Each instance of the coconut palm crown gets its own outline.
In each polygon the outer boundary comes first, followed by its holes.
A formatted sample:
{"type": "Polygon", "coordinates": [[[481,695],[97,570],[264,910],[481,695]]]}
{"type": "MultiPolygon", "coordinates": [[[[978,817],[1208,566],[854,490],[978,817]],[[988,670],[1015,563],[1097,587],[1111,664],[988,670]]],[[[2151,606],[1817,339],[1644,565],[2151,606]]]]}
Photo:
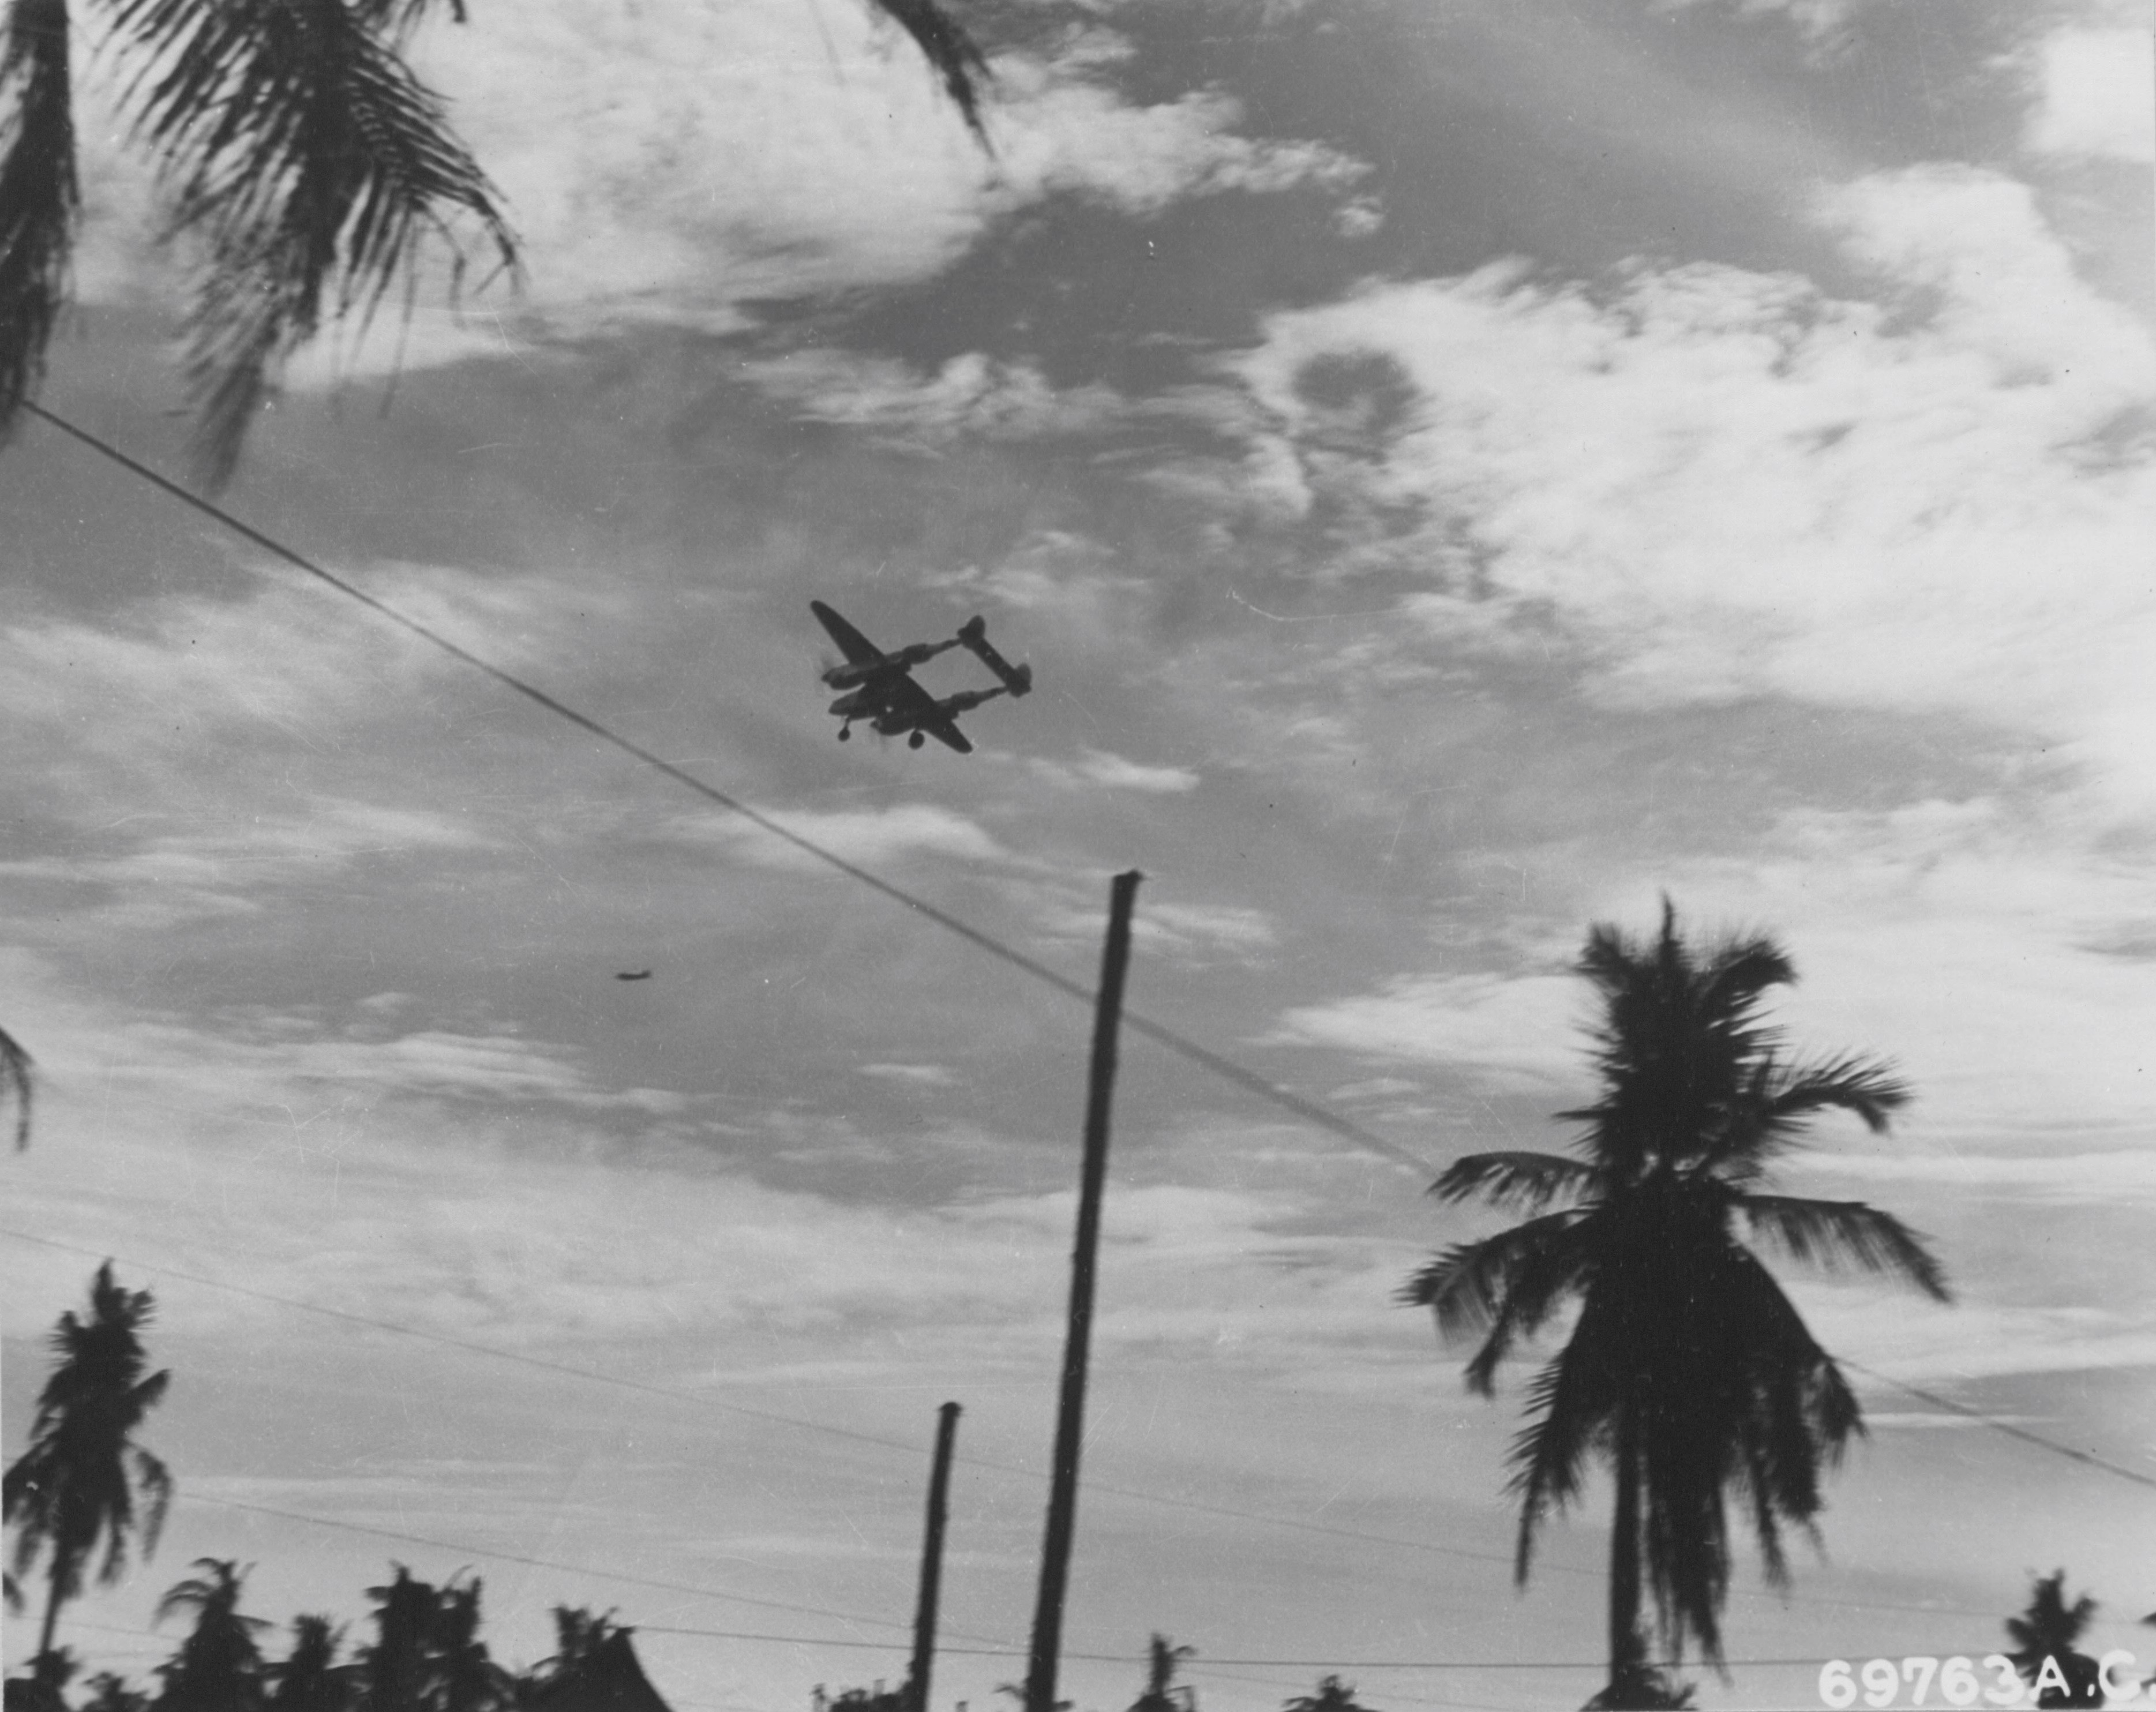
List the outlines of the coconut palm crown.
{"type": "Polygon", "coordinates": [[[27,1448],[4,1475],[4,1519],[18,1532],[11,1560],[13,1576],[24,1578],[41,1552],[49,1552],[48,1593],[38,1652],[49,1652],[59,1609],[81,1590],[85,1573],[103,1546],[99,1578],[110,1584],[125,1571],[130,1546],[139,1539],[145,1554],[153,1550],[172,1486],[164,1463],[134,1442],[133,1435],[167,1388],[169,1372],[145,1375],[147,1360],[140,1334],[155,1310],[151,1292],[126,1290],[116,1282],[109,1260],[92,1279],[89,1317],[64,1313],[49,1339],[58,1360],[37,1403],[27,1448]]]}
{"type": "Polygon", "coordinates": [[[1481,1337],[1465,1376],[1486,1397],[1515,1346],[1574,1309],[1569,1336],[1528,1386],[1528,1423],[1513,1444],[1511,1488],[1521,1501],[1515,1577],[1524,1585],[1540,1524],[1580,1498],[1589,1463],[1606,1463],[1615,1482],[1609,1601],[1610,1683],[1598,1704],[1650,1703],[1673,1692],[1646,1664],[1640,1599],[1650,1593],[1663,1650],[1674,1664],[1691,1642],[1718,1668],[1731,1556],[1726,1496],[1744,1500],[1770,1580],[1785,1582],[1784,1526],[1810,1530],[1821,1508],[1820,1474],[1863,1426],[1854,1392],[1753,1249],[1828,1269],[1852,1267],[1903,1279],[1939,1301],[1950,1299],[1939,1264],[1897,1219],[1863,1204],[1794,1198],[1767,1191],[1769,1169],[1822,1113],[1840,1109],[1880,1133],[1910,1093],[1883,1062],[1864,1057],[1793,1059],[1760,1014],[1768,995],[1795,979],[1789,958],[1771,938],[1740,936],[1688,944],[1666,898],[1659,933],[1641,943],[1605,924],[1593,928],[1576,968],[1594,986],[1601,1007],[1592,1050],[1600,1098],[1559,1118],[1583,1126],[1569,1154],[1517,1150],[1462,1157],[1432,1185],[1435,1195],[1530,1216],[1511,1229],[1446,1250],[1408,1281],[1402,1298],[1432,1308],[1443,1335],[1481,1337]]]}

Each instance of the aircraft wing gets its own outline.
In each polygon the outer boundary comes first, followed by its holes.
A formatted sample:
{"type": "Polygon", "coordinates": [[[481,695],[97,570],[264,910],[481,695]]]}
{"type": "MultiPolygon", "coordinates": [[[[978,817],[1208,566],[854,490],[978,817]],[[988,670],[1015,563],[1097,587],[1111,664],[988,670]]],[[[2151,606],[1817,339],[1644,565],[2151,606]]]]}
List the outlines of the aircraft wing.
{"type": "Polygon", "coordinates": [[[880,650],[832,608],[818,600],[811,600],[811,609],[850,664],[859,666],[875,663],[885,657],[880,650]]]}
{"type": "Polygon", "coordinates": [[[901,678],[891,686],[889,704],[892,710],[908,723],[961,753],[972,753],[973,747],[952,719],[925,689],[909,676],[901,678]]]}

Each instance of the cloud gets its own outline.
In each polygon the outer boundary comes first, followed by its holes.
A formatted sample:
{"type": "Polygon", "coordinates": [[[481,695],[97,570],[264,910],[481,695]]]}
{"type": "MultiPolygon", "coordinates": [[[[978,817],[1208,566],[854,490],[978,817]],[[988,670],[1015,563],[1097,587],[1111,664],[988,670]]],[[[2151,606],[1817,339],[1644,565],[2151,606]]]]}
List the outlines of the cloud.
{"type": "Polygon", "coordinates": [[[994,152],[977,146],[909,40],[858,1],[736,0],[723,7],[654,0],[627,13],[599,0],[544,0],[508,22],[479,13],[469,27],[430,26],[418,44],[418,69],[449,99],[454,123],[501,191],[526,262],[521,292],[498,284],[455,314],[432,304],[447,282],[441,272],[408,335],[387,314],[362,344],[317,347],[294,373],[303,384],[388,368],[398,350],[407,368],[573,340],[644,323],[735,333],[757,325],[755,302],[919,281],[952,265],[1001,219],[1054,195],[1076,197],[1143,218],[1188,197],[1347,188],[1368,169],[1324,144],[1244,136],[1240,103],[1213,89],[1145,104],[1116,88],[1115,39],[1097,30],[994,56],[986,117],[994,152]]]}
{"type": "Polygon", "coordinates": [[[793,405],[803,419],[868,428],[882,434],[932,445],[962,436],[1025,439],[1090,430],[1116,419],[1127,407],[1116,393],[1097,384],[1058,390],[1030,362],[1003,362],[975,351],[951,357],[932,375],[901,362],[827,348],[810,348],[745,364],[740,373],[765,393],[793,405]]]}
{"type": "Polygon", "coordinates": [[[2156,92],[2152,91],[2149,69],[2156,43],[2144,22],[2112,25],[2080,23],[2056,30],[2044,38],[2033,53],[2035,92],[2024,132],[2025,147],[2040,154],[2146,162],[2156,157],[2156,92]]]}
{"type": "MultiPolygon", "coordinates": [[[[910,856],[925,855],[983,862],[1008,860],[1010,853],[978,823],[954,811],[929,804],[902,804],[880,810],[768,811],[768,819],[848,861],[872,866],[893,863],[910,856]]],[[[720,841],[755,866],[819,871],[816,859],[739,818],[701,816],[676,822],[678,835],[701,842],[720,841]]]]}
{"type": "Polygon", "coordinates": [[[923,1088],[938,1088],[955,1086],[959,1079],[945,1067],[933,1064],[872,1063],[859,1066],[859,1074],[923,1088]]]}
{"type": "Polygon", "coordinates": [[[1094,783],[1115,789],[1130,789],[1144,793],[1174,794],[1190,791],[1199,784],[1199,775],[1187,769],[1144,765],[1108,752],[1087,749],[1076,770],[1094,783]]]}
{"type": "Polygon", "coordinates": [[[1815,48],[1831,48],[1846,42],[1853,22],[1862,9],[1876,0],[1653,0],[1653,11],[1671,13],[1703,5],[1722,7],[1747,19],[1783,16],[1815,48]]]}
{"type": "Polygon", "coordinates": [[[317,882],[365,859],[487,848],[492,841],[465,820],[425,810],[319,798],[280,818],[254,814],[241,825],[219,815],[185,816],[176,811],[144,811],[131,815],[134,847],[110,856],[87,852],[0,861],[0,877],[42,884],[52,893],[71,894],[93,913],[99,933],[142,932],[198,920],[254,913],[274,888],[301,882],[317,882]],[[177,820],[182,830],[151,830],[177,820]]]}
{"type": "Polygon", "coordinates": [[[1250,434],[1245,501],[1266,527],[1326,527],[1324,576],[1379,570],[1486,609],[1485,635],[1517,622],[1555,633],[1606,703],[1661,707],[1773,693],[1851,707],[1953,712],[2060,744],[2131,800],[2156,799],[2156,691],[2143,664],[2156,645],[2156,596],[2141,570],[2156,548],[2156,347],[2146,326],[2084,285],[2022,184],[1966,168],[1927,168],[1866,177],[1821,198],[1819,216],[1879,282],[1880,302],[1827,296],[1801,279],[1712,265],[1638,268],[1594,289],[1537,280],[1523,265],[1495,265],[1446,281],[1372,283],[1343,302],[1273,317],[1265,342],[1233,366],[1270,425],[1250,434]],[[1377,429],[1349,453],[1338,439],[1343,399],[1377,429]],[[1372,417],[1397,375],[1407,394],[1372,417]]]}
{"type": "Polygon", "coordinates": [[[1156,795],[1179,795],[1194,789],[1200,781],[1199,774],[1188,769],[1144,764],[1110,752],[1087,748],[1078,762],[1068,764],[1038,758],[1029,762],[1029,769],[1059,785],[1071,788],[1091,785],[1156,795]]]}
{"type": "Polygon", "coordinates": [[[1579,984],[1568,976],[1433,975],[1395,976],[1373,994],[1286,1010],[1270,1041],[1334,1047],[1375,1062],[1389,1061],[1442,1067],[1486,1083],[1539,1093],[1578,1074],[1580,1023],[1587,1012],[1579,984]]]}

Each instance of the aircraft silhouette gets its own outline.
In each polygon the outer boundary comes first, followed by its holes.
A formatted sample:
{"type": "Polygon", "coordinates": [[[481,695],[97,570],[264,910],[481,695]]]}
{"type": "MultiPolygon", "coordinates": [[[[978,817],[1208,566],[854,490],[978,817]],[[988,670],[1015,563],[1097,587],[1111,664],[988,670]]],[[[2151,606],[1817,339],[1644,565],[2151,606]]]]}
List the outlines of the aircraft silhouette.
{"type": "Polygon", "coordinates": [[[963,754],[973,748],[957,726],[956,717],[999,696],[1023,697],[1033,687],[1030,666],[1012,666],[986,640],[984,620],[976,614],[953,637],[939,642],[914,644],[886,655],[824,602],[811,600],[811,610],[845,656],[844,663],[825,671],[821,678],[828,686],[846,691],[831,703],[828,712],[842,718],[838,737],[845,741],[855,720],[865,720],[883,735],[907,734],[910,747],[919,748],[929,735],[963,754]],[[998,687],[935,698],[911,678],[911,669],[954,647],[965,647],[1001,679],[998,687]]]}

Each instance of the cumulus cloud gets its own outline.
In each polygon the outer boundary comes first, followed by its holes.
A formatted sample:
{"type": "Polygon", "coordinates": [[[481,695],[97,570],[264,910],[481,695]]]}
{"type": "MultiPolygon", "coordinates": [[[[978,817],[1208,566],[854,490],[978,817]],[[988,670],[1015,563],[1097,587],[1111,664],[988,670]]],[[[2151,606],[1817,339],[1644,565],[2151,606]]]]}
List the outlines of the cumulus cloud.
{"type": "Polygon", "coordinates": [[[2156,90],[2152,90],[2151,64],[2156,44],[2145,22],[2111,24],[2076,23],[2045,36],[2034,52],[2034,97],[2025,129],[2025,147],[2041,154],[2146,162],[2156,157],[2156,90]]]}
{"type": "MultiPolygon", "coordinates": [[[[660,0],[627,11],[599,0],[547,0],[507,18],[479,12],[469,25],[429,24],[416,46],[417,69],[449,102],[454,123],[499,188],[526,263],[521,291],[500,280],[451,308],[444,254],[409,326],[387,312],[364,334],[338,328],[293,368],[296,383],[526,349],[643,323],[736,332],[753,325],[752,301],[920,280],[948,266],[1004,217],[1053,195],[1073,196],[1145,218],[1186,197],[1350,188],[1368,167],[1322,144],[1243,136],[1240,104],[1212,88],[1147,103],[1127,97],[1115,80],[1127,47],[1099,28],[995,56],[987,118],[993,152],[978,147],[910,41],[865,4],[738,0],[721,7],[660,0]]],[[[100,85],[86,108],[88,211],[80,283],[95,301],[131,294],[172,265],[149,248],[155,202],[146,167],[122,147],[123,122],[100,85]]]]}
{"type": "MultiPolygon", "coordinates": [[[[768,817],[796,835],[850,861],[872,866],[924,854],[972,861],[1006,861],[1009,854],[990,833],[967,816],[934,805],[917,802],[876,810],[773,811],[768,817]]],[[[677,822],[680,836],[700,841],[718,841],[752,865],[786,869],[820,870],[815,858],[743,820],[703,816],[677,822]]]]}
{"type": "Polygon", "coordinates": [[[1576,1074],[1580,1025],[1585,1013],[1578,984],[1567,976],[1430,975],[1395,976],[1372,994],[1285,1010],[1271,1038],[1275,1042],[1336,1047],[1375,1062],[1391,1062],[1438,1066],[1495,1086],[1542,1092],[1576,1074]]]}
{"type": "Polygon", "coordinates": [[[1037,758],[1028,763],[1030,772],[1067,789],[1089,785],[1156,795],[1179,795],[1194,789],[1200,781],[1199,774],[1188,769],[1142,763],[1111,752],[1087,748],[1078,761],[1071,764],[1037,758]]]}
{"type": "Polygon", "coordinates": [[[1246,491],[1278,521],[1353,511],[1389,531],[1384,563],[1449,595],[1548,623],[1587,657],[1596,692],[1612,702],[1661,706],[1774,692],[1850,707],[1954,712],[2052,739],[2138,800],[2156,792],[2147,737],[2156,702],[2143,663],[2156,642],[2156,599],[2142,572],[2156,545],[2156,455],[2144,427],[2156,405],[2156,349],[2145,326],[2083,285],[2023,185],[1958,167],[1876,175],[1824,198],[1820,214],[1879,280],[1879,301],[1827,296],[1801,279],[1708,265],[1640,269],[1596,291],[1532,278],[1522,266],[1494,265],[1448,281],[1373,284],[1345,301],[1276,317],[1238,371],[1271,424],[1252,438],[1246,491]],[[1312,383],[1329,363],[1335,373],[1401,374],[1412,391],[1372,449],[1344,463],[1337,451],[1337,387],[1312,383]]]}
{"type": "Polygon", "coordinates": [[[976,351],[952,357],[932,374],[901,362],[826,348],[811,348],[744,364],[741,374],[768,394],[792,404],[803,419],[868,428],[883,434],[932,445],[966,434],[1008,440],[1086,431],[1115,419],[1127,406],[1111,389],[1095,384],[1058,390],[1030,362],[1004,362],[976,351]]]}
{"type": "Polygon", "coordinates": [[[878,1062],[865,1064],[859,1067],[860,1073],[865,1076],[923,1088],[937,1088],[955,1086],[958,1078],[945,1067],[932,1064],[878,1062]]]}

